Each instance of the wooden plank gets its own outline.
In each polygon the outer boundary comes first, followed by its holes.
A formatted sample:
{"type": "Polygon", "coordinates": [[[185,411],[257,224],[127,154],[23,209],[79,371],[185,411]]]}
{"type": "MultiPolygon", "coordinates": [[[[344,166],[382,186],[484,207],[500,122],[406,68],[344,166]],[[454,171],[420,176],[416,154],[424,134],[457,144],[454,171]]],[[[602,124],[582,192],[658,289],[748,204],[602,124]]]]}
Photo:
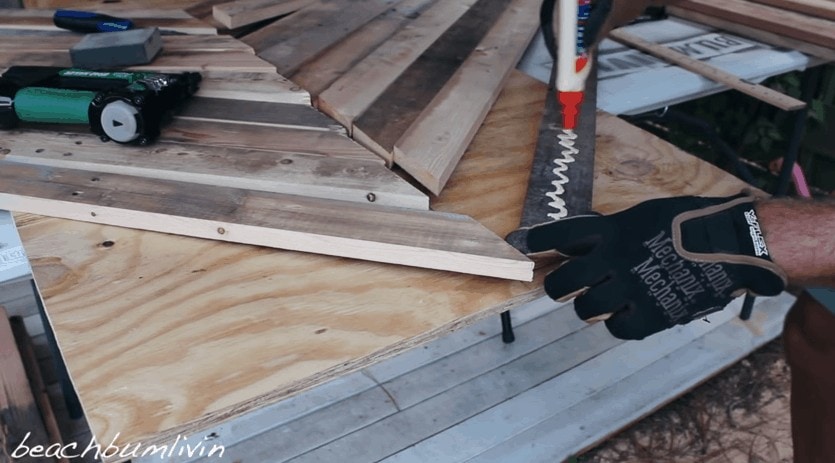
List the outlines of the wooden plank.
{"type": "Polygon", "coordinates": [[[371,196],[375,205],[428,210],[428,197],[380,163],[288,152],[275,152],[191,146],[159,142],[149,147],[137,147],[130,149],[112,143],[102,143],[74,134],[12,131],[0,144],[0,159],[19,163],[100,172],[288,194],[315,198],[348,201],[367,204],[371,196]]]}
{"type": "Polygon", "coordinates": [[[806,107],[806,103],[802,101],[761,85],[751,83],[723,70],[701,61],[689,57],[684,54],[660,44],[653,43],[620,29],[610,31],[609,37],[619,42],[633,47],[717,82],[786,111],[794,111],[806,107]]]}
{"type": "Polygon", "coordinates": [[[287,463],[320,463],[331,462],[338,458],[344,461],[379,461],[443,430],[485,411],[498,404],[551,378],[555,372],[565,371],[596,357],[621,342],[612,337],[602,324],[585,328],[564,338],[563,342],[552,343],[522,357],[516,361],[488,372],[376,423],[293,459],[287,463]]]}
{"type": "Polygon", "coordinates": [[[176,143],[254,150],[302,153],[374,163],[383,164],[381,159],[339,132],[293,128],[285,128],[246,124],[235,124],[204,120],[200,121],[175,118],[171,123],[163,128],[160,140],[176,143]]]}
{"type": "MultiPolygon", "coordinates": [[[[60,52],[66,52],[81,40],[83,35],[77,33],[52,31],[34,31],[30,34],[21,34],[17,31],[7,30],[0,30],[2,37],[0,44],[0,50],[4,51],[35,52],[51,51],[60,52]]],[[[242,52],[254,54],[254,50],[244,43],[229,36],[217,35],[162,35],[163,47],[166,51],[182,53],[187,52],[242,52]]]]}
{"type": "Polygon", "coordinates": [[[216,5],[213,8],[213,18],[230,29],[234,29],[292,13],[302,8],[311,4],[315,0],[236,0],[232,2],[216,5]]]}
{"type": "Polygon", "coordinates": [[[748,26],[766,30],[773,33],[823,46],[835,50],[835,22],[809,16],[764,5],[755,4],[741,0],[728,0],[718,3],[707,0],[683,0],[677,3],[677,7],[694,11],[736,22],[748,26]]]}
{"type": "MultiPolygon", "coordinates": [[[[140,28],[147,27],[157,27],[163,31],[176,32],[195,35],[217,35],[217,30],[181,11],[175,10],[165,10],[140,9],[119,11],[119,15],[133,20],[136,27],[140,28]]],[[[52,18],[55,9],[0,9],[0,29],[46,30],[62,30],[54,25],[52,18]]]]}
{"type": "Polygon", "coordinates": [[[510,0],[478,0],[474,5],[388,87],[366,111],[356,119],[351,130],[352,136],[373,151],[388,161],[393,159],[392,153],[395,144],[452,76],[484,37],[510,2],[510,0]]]}
{"type": "Polygon", "coordinates": [[[465,151],[498,96],[507,77],[517,64],[537,29],[540,2],[536,0],[514,0],[479,45],[476,52],[471,55],[394,146],[394,161],[434,194],[440,194],[465,151]]]}
{"type": "Polygon", "coordinates": [[[216,72],[209,76],[204,76],[196,96],[214,98],[220,98],[278,103],[284,103],[304,105],[311,105],[311,98],[309,93],[294,83],[274,72],[245,73],[237,72],[216,72]]]}
{"type": "Polygon", "coordinates": [[[317,107],[349,129],[353,126],[353,121],[361,114],[411,65],[452,25],[473,6],[475,0],[464,1],[458,0],[439,0],[413,20],[337,80],[317,97],[317,107]]]}
{"type": "Polygon", "coordinates": [[[830,0],[750,0],[755,2],[779,8],[835,21],[835,4],[830,0]]]}
{"type": "Polygon", "coordinates": [[[354,32],[343,40],[331,46],[318,57],[302,65],[299,70],[289,75],[292,79],[313,95],[318,95],[327,88],[336,80],[383,43],[396,32],[407,24],[420,17],[424,9],[437,0],[405,0],[372,20],[360,29],[354,32]]]}
{"type": "Polygon", "coordinates": [[[465,216],[316,199],[262,192],[102,173],[12,163],[3,161],[1,167],[0,208],[62,218],[298,251],[313,252],[330,255],[528,281],[532,279],[533,263],[477,222],[465,216]]]}
{"type": "MultiPolygon", "coordinates": [[[[154,61],[146,65],[128,67],[128,69],[164,72],[181,72],[192,71],[196,72],[219,71],[264,73],[275,72],[273,66],[248,52],[232,51],[207,51],[163,50],[154,61]]],[[[0,67],[9,67],[15,65],[50,66],[69,67],[73,66],[69,54],[65,51],[45,51],[39,52],[8,50],[0,52],[0,67]]]]}
{"type": "Polygon", "coordinates": [[[695,11],[669,6],[667,10],[671,15],[699,23],[715,27],[776,46],[797,50],[810,55],[830,61],[835,61],[835,50],[811,43],[791,38],[761,29],[748,26],[722,18],[704,14],[695,11]]]}
{"type": "Polygon", "coordinates": [[[285,461],[315,448],[324,440],[349,434],[398,412],[397,406],[390,398],[384,389],[378,386],[361,393],[349,400],[343,401],[298,419],[280,429],[279,435],[286,436],[291,432],[294,437],[290,439],[282,439],[272,433],[265,433],[226,449],[224,456],[232,461],[285,461]],[[282,445],[275,445],[277,439],[281,439],[282,445]]]}
{"type": "MultiPolygon", "coordinates": [[[[7,314],[4,308],[0,306],[0,420],[4,424],[0,430],[5,444],[1,454],[11,455],[22,444],[31,447],[35,445],[41,445],[45,447],[50,444],[43,422],[32,392],[14,337],[7,314]]],[[[49,458],[39,458],[31,457],[25,461],[38,462],[44,462],[55,461],[49,458]]]]}
{"type": "MultiPolygon", "coordinates": [[[[661,345],[651,337],[640,343],[628,343],[582,366],[569,377],[559,377],[529,392],[543,398],[548,390],[552,393],[545,402],[540,401],[536,406],[532,397],[516,397],[491,414],[506,413],[501,422],[524,432],[502,443],[486,443],[491,449],[468,461],[475,463],[503,461],[510,456],[531,463],[558,461],[591,446],[597,441],[625,426],[629,420],[623,416],[646,415],[670,399],[697,385],[707,371],[715,374],[760,346],[778,336],[792,297],[785,295],[759,301],[758,311],[764,311],[758,318],[766,323],[751,322],[745,323],[733,318],[737,311],[723,317],[724,323],[694,324],[706,334],[692,341],[690,336],[671,339],[669,335],[659,336],[661,345]],[[547,410],[554,414],[541,421],[529,420],[525,412],[536,414],[547,408],[542,405],[555,402],[561,406],[547,410]],[[632,400],[622,400],[626,391],[631,391],[632,400]],[[578,378],[587,378],[592,384],[579,383],[578,378]],[[647,341],[655,342],[659,347],[652,348],[647,341]],[[614,382],[606,376],[618,376],[614,382]],[[660,380],[647,382],[650,377],[660,380]],[[685,363],[680,359],[693,359],[685,363]],[[609,375],[599,375],[603,370],[609,375]],[[619,367],[628,364],[629,369],[619,367]]],[[[485,425],[486,415],[480,424],[485,425]]]]}
{"type": "Polygon", "coordinates": [[[567,306],[539,318],[537,323],[516,324],[515,331],[518,337],[515,342],[499,349],[501,340],[499,336],[490,337],[467,348],[422,367],[414,367],[409,373],[382,383],[382,385],[401,409],[409,408],[492,370],[509,364],[549,344],[589,326],[577,316],[572,305],[567,306]]]}
{"type": "Polygon", "coordinates": [[[282,128],[290,128],[319,131],[330,131],[344,133],[343,129],[332,120],[310,106],[282,103],[265,102],[248,100],[236,100],[202,97],[194,97],[186,101],[177,113],[176,118],[199,121],[219,121],[282,128]]]}
{"type": "Polygon", "coordinates": [[[385,11],[397,4],[400,0],[318,0],[310,5],[255,32],[244,37],[243,40],[254,48],[259,56],[275,65],[279,73],[285,75],[291,74],[307,61],[314,59],[325,50],[385,11]]]}

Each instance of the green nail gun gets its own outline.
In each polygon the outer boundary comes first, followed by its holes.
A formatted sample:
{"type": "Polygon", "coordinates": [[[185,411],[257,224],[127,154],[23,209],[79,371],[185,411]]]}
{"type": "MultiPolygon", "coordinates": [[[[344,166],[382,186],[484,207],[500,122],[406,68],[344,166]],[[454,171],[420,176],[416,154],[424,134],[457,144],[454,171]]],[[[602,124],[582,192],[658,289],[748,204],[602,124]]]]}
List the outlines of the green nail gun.
{"type": "Polygon", "coordinates": [[[13,129],[21,122],[76,124],[88,125],[103,141],[113,140],[117,143],[147,145],[159,136],[161,126],[174,109],[197,91],[201,77],[199,73],[166,74],[147,72],[105,72],[37,66],[18,66],[10,68],[0,76],[0,129],[13,129]]]}

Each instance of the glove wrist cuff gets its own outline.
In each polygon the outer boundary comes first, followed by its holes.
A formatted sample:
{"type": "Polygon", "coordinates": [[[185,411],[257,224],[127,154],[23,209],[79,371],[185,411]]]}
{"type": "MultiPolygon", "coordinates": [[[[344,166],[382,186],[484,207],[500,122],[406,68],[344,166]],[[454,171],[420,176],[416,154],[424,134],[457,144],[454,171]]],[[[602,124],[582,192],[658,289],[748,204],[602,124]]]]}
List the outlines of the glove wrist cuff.
{"type": "Polygon", "coordinates": [[[770,271],[783,282],[781,290],[787,285],[787,275],[771,258],[754,205],[755,198],[748,196],[739,196],[731,198],[726,202],[684,212],[673,218],[672,229],[673,243],[678,253],[685,258],[696,262],[732,264],[754,266],[770,271]]]}

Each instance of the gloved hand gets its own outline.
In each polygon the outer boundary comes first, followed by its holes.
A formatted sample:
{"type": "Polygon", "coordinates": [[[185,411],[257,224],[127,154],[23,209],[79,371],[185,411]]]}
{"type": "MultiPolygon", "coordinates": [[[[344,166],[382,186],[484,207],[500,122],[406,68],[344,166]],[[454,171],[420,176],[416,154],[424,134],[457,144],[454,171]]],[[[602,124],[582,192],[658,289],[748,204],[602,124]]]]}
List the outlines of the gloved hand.
{"type": "Polygon", "coordinates": [[[528,253],[554,250],[571,259],[546,277],[545,290],[551,298],[563,300],[577,296],[574,305],[579,318],[589,321],[606,319],[606,325],[614,336],[624,339],[640,339],[678,324],[684,324],[723,308],[735,297],[747,291],[756,295],[773,296],[783,291],[787,283],[787,276],[769,257],[751,197],[741,195],[728,198],[683,197],[651,200],[610,216],[578,216],[538,226],[528,230],[522,241],[528,248],[521,251],[528,253]]]}

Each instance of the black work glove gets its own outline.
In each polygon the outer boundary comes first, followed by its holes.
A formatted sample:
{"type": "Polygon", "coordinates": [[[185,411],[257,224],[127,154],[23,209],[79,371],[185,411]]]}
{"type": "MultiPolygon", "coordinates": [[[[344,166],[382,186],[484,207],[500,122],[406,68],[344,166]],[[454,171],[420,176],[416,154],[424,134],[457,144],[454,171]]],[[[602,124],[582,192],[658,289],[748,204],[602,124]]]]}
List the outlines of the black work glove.
{"type": "Polygon", "coordinates": [[[528,253],[555,250],[571,259],[546,277],[545,288],[550,298],[564,300],[576,296],[575,309],[579,317],[588,321],[606,319],[606,325],[613,335],[622,339],[640,339],[678,324],[684,324],[723,308],[735,297],[747,291],[757,295],[772,296],[784,291],[787,283],[787,275],[770,259],[753,206],[753,198],[741,195],[727,198],[681,197],[651,200],[610,216],[578,216],[538,226],[528,230],[524,240],[528,253]]]}

